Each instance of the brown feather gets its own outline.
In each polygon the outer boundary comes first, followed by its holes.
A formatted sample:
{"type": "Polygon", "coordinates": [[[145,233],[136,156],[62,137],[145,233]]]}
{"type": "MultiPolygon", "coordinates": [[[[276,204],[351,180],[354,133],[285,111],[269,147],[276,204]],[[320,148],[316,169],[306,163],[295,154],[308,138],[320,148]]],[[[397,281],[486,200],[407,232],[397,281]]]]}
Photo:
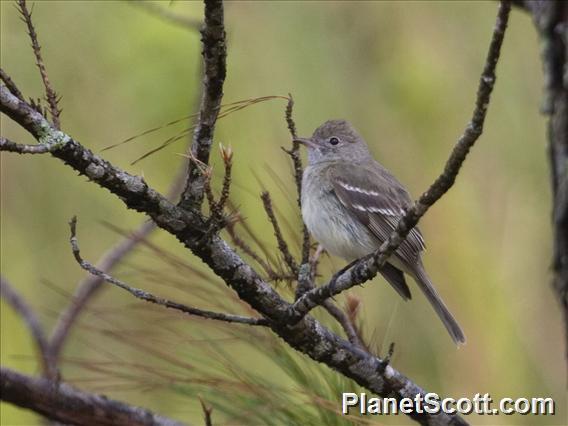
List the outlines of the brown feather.
{"type": "MultiPolygon", "coordinates": [[[[335,194],[342,204],[364,225],[371,231],[378,243],[377,247],[385,241],[394,230],[405,211],[411,204],[411,198],[400,182],[378,163],[374,162],[367,165],[350,165],[344,164],[329,168],[329,176],[335,194]]],[[[396,252],[397,257],[411,269],[420,260],[420,252],[425,249],[424,240],[418,228],[413,228],[396,252]]]]}

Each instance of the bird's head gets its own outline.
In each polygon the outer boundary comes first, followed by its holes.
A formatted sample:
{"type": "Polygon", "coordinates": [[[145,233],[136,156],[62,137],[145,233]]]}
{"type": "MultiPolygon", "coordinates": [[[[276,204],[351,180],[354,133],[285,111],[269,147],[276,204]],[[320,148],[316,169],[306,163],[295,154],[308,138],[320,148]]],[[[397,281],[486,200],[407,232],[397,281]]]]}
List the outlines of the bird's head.
{"type": "Polygon", "coordinates": [[[349,122],[342,120],[329,120],[319,126],[310,138],[297,138],[294,140],[306,146],[308,153],[308,158],[310,165],[326,162],[343,161],[355,163],[361,162],[370,158],[370,154],[367,146],[365,142],[349,122]]]}

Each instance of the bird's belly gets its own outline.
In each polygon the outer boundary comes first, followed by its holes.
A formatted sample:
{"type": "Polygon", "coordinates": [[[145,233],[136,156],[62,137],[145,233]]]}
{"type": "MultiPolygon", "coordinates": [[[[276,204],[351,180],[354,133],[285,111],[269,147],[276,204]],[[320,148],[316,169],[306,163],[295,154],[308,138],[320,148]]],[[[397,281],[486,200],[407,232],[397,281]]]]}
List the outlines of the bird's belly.
{"type": "Polygon", "coordinates": [[[370,253],[379,246],[379,242],[369,234],[364,225],[351,215],[332,193],[324,194],[321,189],[306,194],[302,198],[302,216],[309,231],[318,242],[331,254],[349,261],[362,257],[370,253]]]}

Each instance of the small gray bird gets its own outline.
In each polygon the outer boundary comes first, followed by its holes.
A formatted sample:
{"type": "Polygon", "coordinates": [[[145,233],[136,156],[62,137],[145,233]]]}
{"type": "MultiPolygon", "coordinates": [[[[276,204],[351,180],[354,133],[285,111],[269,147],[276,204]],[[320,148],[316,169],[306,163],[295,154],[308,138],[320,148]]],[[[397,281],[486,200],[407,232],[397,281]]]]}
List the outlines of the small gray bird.
{"type": "MultiPolygon", "coordinates": [[[[318,127],[310,138],[299,138],[295,140],[307,147],[309,165],[304,171],[301,197],[303,219],[309,231],[327,251],[348,261],[352,261],[375,251],[390,235],[412,202],[408,192],[398,180],[380,164],[373,159],[365,142],[352,126],[345,120],[330,120],[318,127]]],[[[419,228],[414,227],[380,272],[405,301],[410,299],[411,295],[403,273],[410,275],[422,290],[447,329],[456,344],[466,343],[464,333],[437,293],[422,264],[421,252],[426,247],[419,228]]]]}

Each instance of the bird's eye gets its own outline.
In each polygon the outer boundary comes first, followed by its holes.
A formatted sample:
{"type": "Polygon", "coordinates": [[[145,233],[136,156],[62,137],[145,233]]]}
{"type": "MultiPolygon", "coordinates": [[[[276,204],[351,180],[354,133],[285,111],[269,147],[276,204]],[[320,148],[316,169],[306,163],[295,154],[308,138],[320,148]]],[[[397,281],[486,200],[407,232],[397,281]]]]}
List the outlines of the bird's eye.
{"type": "Polygon", "coordinates": [[[332,145],[337,145],[339,143],[339,139],[336,137],[332,137],[329,139],[329,143],[332,145]]]}

